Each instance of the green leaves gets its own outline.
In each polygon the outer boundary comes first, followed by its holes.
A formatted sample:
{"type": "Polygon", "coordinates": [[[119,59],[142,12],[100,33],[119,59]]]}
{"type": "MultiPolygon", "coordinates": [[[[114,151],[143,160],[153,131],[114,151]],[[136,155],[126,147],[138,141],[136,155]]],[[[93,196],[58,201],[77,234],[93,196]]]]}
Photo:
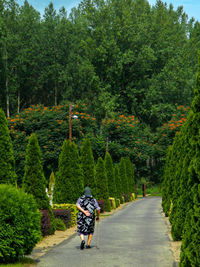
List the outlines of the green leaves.
{"type": "Polygon", "coordinates": [[[8,123],[4,113],[2,109],[0,109],[0,159],[1,157],[0,166],[0,183],[12,184],[16,184],[17,181],[17,177],[15,171],[15,162],[12,144],[8,127],[8,123]]]}

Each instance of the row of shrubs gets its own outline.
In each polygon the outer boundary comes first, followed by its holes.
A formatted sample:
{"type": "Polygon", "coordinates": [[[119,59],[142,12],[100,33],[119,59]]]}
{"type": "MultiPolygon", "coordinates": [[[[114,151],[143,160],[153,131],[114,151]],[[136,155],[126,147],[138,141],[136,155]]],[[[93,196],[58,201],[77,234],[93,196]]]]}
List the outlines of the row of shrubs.
{"type": "MultiPolygon", "coordinates": [[[[64,230],[73,226],[76,225],[78,209],[77,209],[75,204],[54,204],[52,209],[54,216],[56,219],[57,225],[56,229],[59,230],[64,230]],[[62,221],[64,223],[64,227],[62,223],[62,221]]],[[[50,218],[49,211],[47,210],[42,210],[41,228],[43,236],[48,235],[50,228],[50,218]]],[[[115,209],[120,206],[120,199],[110,198],[109,197],[111,208],[115,209]]],[[[105,201],[103,200],[98,200],[98,203],[101,209],[101,213],[105,213],[105,201]]],[[[130,196],[131,201],[135,200],[135,194],[133,192],[130,196]]],[[[123,203],[125,203],[127,198],[125,194],[122,198],[123,198],[123,203]]]]}

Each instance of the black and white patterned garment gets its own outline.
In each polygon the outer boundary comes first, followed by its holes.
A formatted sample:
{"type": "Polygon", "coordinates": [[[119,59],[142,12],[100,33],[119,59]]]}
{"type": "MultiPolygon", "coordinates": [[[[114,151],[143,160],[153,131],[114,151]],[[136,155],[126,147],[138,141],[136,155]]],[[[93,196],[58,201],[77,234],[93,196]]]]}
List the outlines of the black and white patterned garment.
{"type": "Polygon", "coordinates": [[[98,204],[95,198],[83,196],[82,197],[78,199],[77,204],[82,208],[85,210],[87,210],[90,212],[90,216],[86,216],[83,212],[79,211],[77,219],[77,232],[80,234],[87,235],[92,234],[94,233],[95,219],[95,209],[98,208],[98,204]]]}

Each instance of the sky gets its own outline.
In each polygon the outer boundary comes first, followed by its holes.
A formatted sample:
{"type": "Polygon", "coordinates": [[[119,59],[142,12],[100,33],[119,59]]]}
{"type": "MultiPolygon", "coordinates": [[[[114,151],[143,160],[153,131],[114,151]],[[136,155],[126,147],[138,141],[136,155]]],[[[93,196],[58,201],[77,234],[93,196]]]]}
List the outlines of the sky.
{"type": "MultiPolygon", "coordinates": [[[[169,5],[171,2],[173,5],[175,10],[176,10],[178,6],[183,6],[184,10],[188,15],[189,19],[192,17],[196,18],[194,19],[200,21],[200,0],[163,0],[163,2],[165,2],[169,5]]],[[[54,7],[57,11],[58,10],[63,6],[65,7],[68,13],[69,14],[72,7],[76,7],[82,1],[80,0],[51,0],[52,3],[53,1],[54,7]]],[[[50,2],[50,0],[28,0],[29,4],[30,4],[37,10],[42,14],[44,13],[45,6],[46,8],[50,2]]],[[[156,0],[149,0],[147,1],[151,4],[149,5],[154,5],[156,2],[156,0]]],[[[21,5],[23,4],[24,0],[16,0],[16,2],[17,2],[21,5]]]]}

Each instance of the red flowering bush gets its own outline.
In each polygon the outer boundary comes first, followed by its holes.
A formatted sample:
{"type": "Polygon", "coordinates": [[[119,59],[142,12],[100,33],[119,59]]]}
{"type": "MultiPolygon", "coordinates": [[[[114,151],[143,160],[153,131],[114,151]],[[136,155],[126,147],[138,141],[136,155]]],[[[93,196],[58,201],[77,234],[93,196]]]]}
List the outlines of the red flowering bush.
{"type": "MultiPolygon", "coordinates": [[[[22,180],[25,161],[25,151],[29,136],[34,132],[37,136],[42,153],[44,158],[43,159],[44,170],[46,178],[49,177],[52,170],[57,171],[58,159],[61,149],[64,140],[69,138],[69,104],[65,105],[60,105],[49,108],[42,105],[32,106],[26,109],[18,115],[8,119],[11,136],[13,145],[16,163],[16,172],[18,176],[18,185],[22,185],[22,180]]],[[[97,128],[96,123],[96,119],[87,113],[87,108],[84,103],[81,105],[74,105],[72,109],[72,117],[71,121],[72,125],[72,141],[78,142],[87,134],[94,134],[97,128]]]]}

